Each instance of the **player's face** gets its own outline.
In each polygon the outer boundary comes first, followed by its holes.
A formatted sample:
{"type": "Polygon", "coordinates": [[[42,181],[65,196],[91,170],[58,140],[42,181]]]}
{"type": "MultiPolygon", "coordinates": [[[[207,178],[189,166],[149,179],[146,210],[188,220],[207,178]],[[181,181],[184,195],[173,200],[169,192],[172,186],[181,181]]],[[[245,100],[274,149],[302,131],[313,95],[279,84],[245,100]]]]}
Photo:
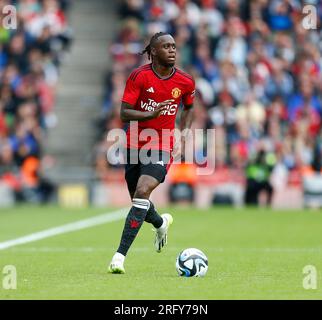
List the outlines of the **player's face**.
{"type": "Polygon", "coordinates": [[[172,36],[168,35],[164,35],[164,36],[159,37],[159,41],[157,43],[155,47],[155,55],[158,60],[160,64],[166,67],[170,67],[174,66],[176,58],[176,45],[174,40],[172,36]]]}

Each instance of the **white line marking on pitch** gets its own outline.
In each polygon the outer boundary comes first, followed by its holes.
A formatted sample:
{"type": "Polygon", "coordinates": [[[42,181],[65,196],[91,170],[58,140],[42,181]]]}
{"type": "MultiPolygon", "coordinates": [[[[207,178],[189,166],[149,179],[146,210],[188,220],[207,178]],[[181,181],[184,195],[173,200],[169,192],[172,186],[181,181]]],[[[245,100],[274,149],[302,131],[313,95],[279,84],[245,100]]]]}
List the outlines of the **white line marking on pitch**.
{"type": "Polygon", "coordinates": [[[127,215],[128,209],[123,209],[109,213],[102,214],[88,219],[81,220],[45,230],[14,239],[3,242],[0,243],[0,250],[2,250],[19,245],[28,243],[54,236],[83,229],[119,220],[123,218],[127,215]]]}

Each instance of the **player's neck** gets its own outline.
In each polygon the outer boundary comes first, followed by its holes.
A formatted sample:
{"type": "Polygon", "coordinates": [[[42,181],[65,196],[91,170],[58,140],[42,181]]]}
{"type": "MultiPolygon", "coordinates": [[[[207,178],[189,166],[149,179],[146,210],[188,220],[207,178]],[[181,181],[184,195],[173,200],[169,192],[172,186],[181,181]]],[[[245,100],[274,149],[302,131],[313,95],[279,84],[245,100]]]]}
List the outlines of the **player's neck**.
{"type": "Polygon", "coordinates": [[[170,76],[171,76],[174,71],[174,67],[167,67],[163,66],[156,62],[152,62],[152,67],[154,72],[161,78],[166,78],[170,76]]]}

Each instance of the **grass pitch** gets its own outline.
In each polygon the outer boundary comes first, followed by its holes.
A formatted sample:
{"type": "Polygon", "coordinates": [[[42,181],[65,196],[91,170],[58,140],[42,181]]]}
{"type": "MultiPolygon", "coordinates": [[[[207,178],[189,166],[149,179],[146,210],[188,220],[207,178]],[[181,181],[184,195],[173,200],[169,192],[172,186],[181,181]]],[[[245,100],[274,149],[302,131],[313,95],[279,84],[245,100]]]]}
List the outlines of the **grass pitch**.
{"type": "MultiPolygon", "coordinates": [[[[114,299],[118,300],[135,299],[261,299],[322,299],[322,211],[274,211],[266,209],[242,209],[214,208],[202,210],[191,207],[184,208],[172,207],[158,211],[173,213],[174,222],[170,229],[168,245],[162,254],[155,253],[153,245],[153,233],[149,224],[144,225],[128,254],[125,265],[126,275],[112,275],[107,273],[107,266],[119,243],[124,221],[121,220],[16,246],[0,251],[0,271],[7,265],[15,265],[17,272],[17,290],[6,290],[2,288],[2,281],[5,275],[0,272],[0,299],[114,299]],[[176,275],[175,260],[178,253],[187,247],[196,247],[205,252],[209,260],[209,269],[205,278],[183,278],[176,275]],[[303,280],[307,275],[302,272],[305,265],[313,265],[317,272],[317,289],[303,289],[303,280]]],[[[74,210],[55,207],[23,207],[0,210],[0,243],[36,232],[79,220],[88,218],[116,209],[86,209],[74,210]]]]}

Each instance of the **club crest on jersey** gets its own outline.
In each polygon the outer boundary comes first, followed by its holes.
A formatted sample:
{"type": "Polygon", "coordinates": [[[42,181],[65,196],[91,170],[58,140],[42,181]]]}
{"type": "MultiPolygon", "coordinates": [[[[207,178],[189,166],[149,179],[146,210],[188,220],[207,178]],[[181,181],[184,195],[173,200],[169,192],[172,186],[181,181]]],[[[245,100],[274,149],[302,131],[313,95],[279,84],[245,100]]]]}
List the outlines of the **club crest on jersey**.
{"type": "Polygon", "coordinates": [[[177,98],[181,95],[181,90],[178,88],[173,88],[171,94],[172,92],[172,97],[176,99],[177,98]]]}

